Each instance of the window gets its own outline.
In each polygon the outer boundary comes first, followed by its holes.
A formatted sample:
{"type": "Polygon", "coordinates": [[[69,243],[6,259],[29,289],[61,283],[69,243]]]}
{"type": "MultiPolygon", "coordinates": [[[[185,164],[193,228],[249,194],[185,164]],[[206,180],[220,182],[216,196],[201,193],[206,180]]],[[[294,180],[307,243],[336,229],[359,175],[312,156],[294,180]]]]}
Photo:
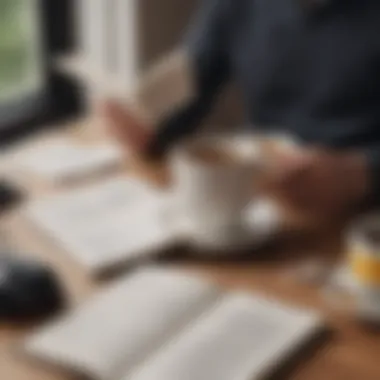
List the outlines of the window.
{"type": "Polygon", "coordinates": [[[31,109],[35,108],[35,102],[39,98],[44,87],[44,75],[42,62],[42,57],[39,12],[39,0],[0,0],[0,126],[13,122],[15,118],[28,117],[31,109]]]}

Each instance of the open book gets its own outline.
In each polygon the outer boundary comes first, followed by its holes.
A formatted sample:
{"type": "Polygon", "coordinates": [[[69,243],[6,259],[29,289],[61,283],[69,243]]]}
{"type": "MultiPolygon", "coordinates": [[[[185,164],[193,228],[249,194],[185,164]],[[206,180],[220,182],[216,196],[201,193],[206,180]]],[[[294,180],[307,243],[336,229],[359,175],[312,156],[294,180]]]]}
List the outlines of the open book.
{"type": "Polygon", "coordinates": [[[25,209],[26,217],[58,244],[79,263],[91,273],[98,274],[124,263],[149,258],[169,248],[181,239],[175,225],[171,219],[168,194],[134,178],[115,177],[106,181],[78,189],[72,190],[44,199],[32,201],[25,209]]]}
{"type": "Polygon", "coordinates": [[[36,332],[25,341],[24,350],[28,355],[97,380],[252,380],[262,378],[295,353],[322,328],[321,319],[315,313],[294,309],[265,299],[259,296],[242,293],[227,293],[217,287],[194,276],[190,276],[176,270],[150,267],[139,270],[112,285],[87,303],[36,332]]]}
{"type": "MultiPolygon", "coordinates": [[[[191,246],[192,238],[185,219],[180,216],[176,206],[175,197],[169,192],[155,188],[144,182],[133,178],[116,177],[103,182],[73,190],[45,199],[34,201],[25,208],[26,217],[69,254],[90,273],[96,275],[114,268],[121,264],[130,264],[147,260],[178,246],[191,246]]],[[[270,239],[281,226],[277,208],[269,201],[263,200],[258,201],[247,210],[247,223],[252,230],[252,248],[260,246],[270,239]]]]}

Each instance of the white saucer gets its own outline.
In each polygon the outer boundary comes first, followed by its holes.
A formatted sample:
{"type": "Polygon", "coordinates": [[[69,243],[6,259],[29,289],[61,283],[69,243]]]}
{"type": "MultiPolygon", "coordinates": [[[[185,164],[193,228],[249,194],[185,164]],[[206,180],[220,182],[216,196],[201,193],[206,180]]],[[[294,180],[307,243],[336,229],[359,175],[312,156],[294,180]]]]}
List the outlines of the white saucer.
{"type": "Polygon", "coordinates": [[[176,229],[180,235],[184,237],[194,249],[206,252],[210,252],[210,255],[215,255],[215,251],[222,255],[235,253],[238,251],[249,249],[258,249],[273,239],[281,229],[282,223],[282,216],[277,206],[270,200],[263,199],[255,202],[247,208],[243,216],[243,224],[234,230],[233,227],[218,231],[204,230],[200,232],[198,228],[185,216],[177,217],[176,222],[176,229]]]}

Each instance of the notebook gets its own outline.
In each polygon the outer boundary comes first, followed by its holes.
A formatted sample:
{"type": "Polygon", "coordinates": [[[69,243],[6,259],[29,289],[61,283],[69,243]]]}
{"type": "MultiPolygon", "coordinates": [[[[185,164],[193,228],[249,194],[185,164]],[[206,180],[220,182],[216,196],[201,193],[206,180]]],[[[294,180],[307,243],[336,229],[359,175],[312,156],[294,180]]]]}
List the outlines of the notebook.
{"type": "Polygon", "coordinates": [[[137,179],[125,177],[117,177],[78,189],[69,190],[64,193],[39,200],[32,201],[24,211],[27,218],[51,239],[58,244],[90,273],[99,274],[126,262],[133,262],[136,258],[140,261],[154,256],[176,244],[180,240],[180,234],[176,232],[176,225],[171,221],[168,205],[170,201],[168,194],[137,179]]]}
{"type": "Polygon", "coordinates": [[[77,143],[68,139],[63,138],[51,140],[49,143],[33,146],[26,152],[16,157],[14,163],[14,168],[35,176],[49,183],[58,184],[75,181],[100,172],[120,167],[123,161],[123,154],[121,150],[112,144],[108,143],[89,145],[77,143]]]}
{"type": "Polygon", "coordinates": [[[323,328],[322,319],[316,313],[286,306],[258,295],[242,293],[229,293],[204,280],[173,269],[154,267],[146,267],[138,270],[102,291],[86,304],[39,329],[26,339],[23,349],[30,356],[95,380],[247,380],[262,379],[299,350],[323,328]]]}

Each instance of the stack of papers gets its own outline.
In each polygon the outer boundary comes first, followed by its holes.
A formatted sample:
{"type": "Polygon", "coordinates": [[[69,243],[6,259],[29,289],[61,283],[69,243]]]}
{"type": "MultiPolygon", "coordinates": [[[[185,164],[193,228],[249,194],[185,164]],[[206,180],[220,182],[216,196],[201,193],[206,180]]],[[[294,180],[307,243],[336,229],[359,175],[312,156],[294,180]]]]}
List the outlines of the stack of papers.
{"type": "Polygon", "coordinates": [[[77,190],[72,190],[60,195],[56,195],[49,199],[38,200],[31,203],[26,210],[27,217],[56,241],[81,264],[91,272],[96,272],[108,269],[123,262],[148,257],[166,248],[176,241],[177,235],[171,218],[168,195],[163,192],[135,179],[121,178],[115,178],[104,182],[77,190]]]}

